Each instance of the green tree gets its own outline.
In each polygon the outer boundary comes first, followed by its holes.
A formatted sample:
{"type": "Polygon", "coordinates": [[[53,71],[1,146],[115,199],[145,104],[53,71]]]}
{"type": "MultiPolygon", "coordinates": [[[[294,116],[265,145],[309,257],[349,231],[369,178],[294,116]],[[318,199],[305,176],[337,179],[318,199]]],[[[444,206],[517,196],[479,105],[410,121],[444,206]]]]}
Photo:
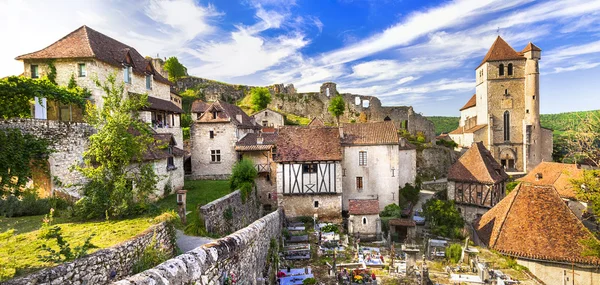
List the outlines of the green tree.
{"type": "Polygon", "coordinates": [[[230,188],[232,192],[239,189],[242,193],[242,199],[244,202],[252,192],[255,184],[255,180],[258,175],[258,172],[254,165],[252,161],[248,159],[243,159],[235,164],[232,170],[232,174],[230,178],[230,188]]]}
{"type": "Polygon", "coordinates": [[[331,99],[330,104],[328,108],[328,110],[335,118],[336,116],[337,123],[339,126],[339,117],[344,114],[345,108],[345,103],[342,96],[341,95],[337,95],[331,99]]]}
{"type": "Polygon", "coordinates": [[[145,204],[150,193],[155,189],[157,178],[152,164],[143,161],[144,154],[148,151],[149,146],[154,142],[148,126],[139,119],[139,110],[147,105],[147,94],[125,96],[123,82],[117,84],[115,73],[107,77],[106,82],[102,83],[96,80],[96,85],[104,91],[103,102],[103,107],[99,109],[89,102],[86,109],[86,122],[97,129],[97,133],[90,136],[88,149],[84,153],[84,165],[76,167],[89,181],[83,188],[83,198],[76,203],[76,209],[79,216],[86,218],[95,218],[107,216],[121,217],[133,214],[136,207],[145,204]]]}
{"type": "Polygon", "coordinates": [[[82,107],[85,105],[86,99],[90,94],[86,89],[78,87],[70,88],[55,85],[46,77],[35,79],[29,78],[22,76],[10,76],[5,78],[0,79],[0,118],[27,117],[31,117],[31,107],[35,97],[40,98],[45,98],[65,104],[73,103],[82,107]]]}
{"type": "Polygon", "coordinates": [[[177,57],[169,57],[165,62],[165,63],[163,67],[166,71],[168,71],[169,78],[168,79],[173,82],[177,81],[180,78],[187,75],[187,69],[184,65],[179,62],[177,57]]]}
{"type": "Polygon", "coordinates": [[[258,111],[266,108],[271,101],[272,100],[270,91],[265,87],[255,87],[250,91],[252,108],[256,111],[258,111]]]}
{"type": "Polygon", "coordinates": [[[38,138],[29,134],[24,134],[18,129],[6,129],[0,131],[0,196],[11,194],[20,197],[22,193],[21,189],[27,182],[31,175],[31,166],[43,167],[48,156],[52,151],[47,140],[38,138]]]}
{"type": "Polygon", "coordinates": [[[578,131],[573,133],[571,139],[567,140],[569,152],[568,156],[574,159],[575,161],[590,164],[596,167],[600,167],[600,113],[588,113],[582,123],[578,127],[578,131]]]}
{"type": "Polygon", "coordinates": [[[455,264],[459,262],[462,254],[462,248],[460,244],[451,244],[450,246],[446,248],[445,254],[447,259],[452,263],[455,264]]]}
{"type": "Polygon", "coordinates": [[[406,183],[404,187],[400,189],[400,205],[404,206],[408,203],[412,203],[414,205],[418,202],[419,198],[420,189],[421,188],[417,187],[410,185],[412,184],[406,183]]]}
{"type": "Polygon", "coordinates": [[[454,201],[445,201],[432,198],[425,203],[423,208],[425,217],[429,221],[429,225],[431,226],[433,234],[451,238],[461,238],[461,231],[464,225],[464,221],[457,210],[454,205],[454,201]]]}
{"type": "Polygon", "coordinates": [[[395,217],[399,218],[401,215],[401,211],[402,211],[399,205],[393,203],[388,205],[384,207],[384,209],[380,214],[381,217],[395,217]]]}

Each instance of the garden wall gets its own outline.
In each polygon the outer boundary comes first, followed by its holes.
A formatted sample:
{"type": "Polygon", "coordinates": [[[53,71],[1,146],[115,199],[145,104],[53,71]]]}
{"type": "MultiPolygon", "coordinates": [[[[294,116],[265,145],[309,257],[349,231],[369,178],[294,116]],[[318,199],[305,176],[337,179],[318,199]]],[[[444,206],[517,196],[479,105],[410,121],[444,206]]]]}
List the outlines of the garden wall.
{"type": "Polygon", "coordinates": [[[113,247],[99,250],[85,257],[50,268],[44,269],[35,273],[26,276],[13,279],[1,284],[6,285],[43,284],[89,284],[102,285],[123,278],[132,274],[132,268],[145,248],[152,243],[154,238],[156,241],[155,245],[172,250],[174,238],[170,237],[168,225],[164,222],[154,226],[133,238],[125,242],[113,247]]]}
{"type": "Polygon", "coordinates": [[[221,239],[197,248],[167,261],[154,268],[115,283],[116,285],[167,284],[173,285],[180,284],[222,284],[226,276],[234,275],[237,284],[261,284],[259,280],[269,275],[267,268],[267,261],[272,239],[278,240],[281,233],[284,216],[280,209],[256,221],[247,227],[221,239]]]}
{"type": "Polygon", "coordinates": [[[253,191],[244,203],[242,200],[240,189],[232,193],[211,202],[201,207],[200,210],[201,217],[204,221],[205,228],[210,233],[223,236],[236,231],[245,227],[249,224],[260,218],[260,209],[262,208],[258,202],[256,191],[253,191]]]}

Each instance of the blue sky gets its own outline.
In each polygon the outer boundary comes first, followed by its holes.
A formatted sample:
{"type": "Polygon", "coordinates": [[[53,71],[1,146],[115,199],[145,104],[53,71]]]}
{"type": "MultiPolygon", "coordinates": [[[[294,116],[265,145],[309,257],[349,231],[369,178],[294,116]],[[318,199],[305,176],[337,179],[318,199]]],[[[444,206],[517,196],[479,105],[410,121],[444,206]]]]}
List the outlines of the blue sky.
{"type": "Polygon", "coordinates": [[[459,109],[474,92],[476,68],[498,33],[519,52],[530,40],[542,49],[541,73],[541,112],[546,113],[600,109],[600,93],[597,86],[600,81],[600,0],[555,0],[542,1],[520,0],[429,1],[419,0],[323,0],[319,1],[295,0],[221,0],[217,1],[193,0],[164,1],[148,0],[133,1],[105,0],[78,1],[74,0],[32,1],[0,0],[0,39],[0,76],[22,73],[22,64],[14,60],[15,56],[43,48],[84,24],[134,47],[144,55],[177,56],[188,68],[189,74],[232,83],[255,85],[267,85],[277,83],[294,84],[299,91],[316,91],[323,82],[332,81],[337,83],[340,92],[378,96],[385,105],[413,105],[416,111],[428,115],[459,115],[459,109]]]}

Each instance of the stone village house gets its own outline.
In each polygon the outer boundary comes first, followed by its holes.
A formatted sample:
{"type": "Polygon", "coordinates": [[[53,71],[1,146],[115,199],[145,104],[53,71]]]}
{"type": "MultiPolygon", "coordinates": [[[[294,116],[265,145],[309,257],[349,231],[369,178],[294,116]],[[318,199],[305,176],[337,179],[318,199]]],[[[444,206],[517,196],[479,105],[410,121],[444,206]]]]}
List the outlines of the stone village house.
{"type": "Polygon", "coordinates": [[[543,161],[552,161],[552,151],[553,147],[552,130],[541,127],[540,122],[539,61],[541,57],[541,49],[530,42],[520,53],[516,51],[499,36],[489,50],[476,70],[476,92],[460,110],[461,116],[458,128],[448,134],[461,148],[467,148],[474,142],[482,141],[484,145],[498,162],[509,171],[516,172],[528,172],[543,161]]]}
{"type": "Polygon", "coordinates": [[[564,202],[556,188],[549,186],[536,185],[526,182],[521,182],[513,191],[481,217],[474,224],[473,241],[477,244],[485,246],[502,254],[515,258],[518,264],[527,267],[530,272],[546,284],[571,284],[588,285],[597,284],[600,279],[600,258],[583,255],[586,247],[579,242],[584,239],[595,239],[594,235],[588,230],[564,202]]]}
{"type": "Polygon", "coordinates": [[[484,146],[482,142],[472,143],[470,148],[460,157],[458,161],[451,166],[448,172],[448,186],[447,190],[448,200],[454,201],[456,207],[465,221],[470,223],[485,213],[503,199],[505,195],[505,188],[508,177],[501,165],[497,163],[490,153],[484,146]]]}
{"type": "Polygon", "coordinates": [[[206,106],[204,102],[194,102],[192,108],[192,118],[194,121],[190,131],[191,133],[191,146],[192,152],[191,156],[192,174],[193,179],[227,179],[231,174],[232,168],[239,158],[235,149],[236,143],[249,134],[258,132],[261,128],[246,113],[237,106],[225,102],[220,99],[206,106]]]}
{"type": "Polygon", "coordinates": [[[379,206],[379,200],[375,199],[367,199],[363,200],[351,199],[348,202],[348,212],[349,216],[348,223],[348,234],[360,237],[362,241],[375,240],[379,240],[381,237],[381,220],[379,216],[380,211],[379,206]]]}
{"type": "MultiPolygon", "coordinates": [[[[56,70],[56,83],[65,87],[73,76],[78,86],[87,88],[91,93],[89,100],[98,107],[102,107],[104,91],[95,85],[93,78],[97,78],[100,82],[104,82],[109,74],[115,74],[118,80],[122,80],[126,94],[148,94],[148,107],[140,113],[140,119],[149,124],[155,133],[168,135],[173,138],[169,140],[172,152],[166,155],[155,156],[154,164],[160,179],[159,186],[170,182],[170,188],[175,190],[183,188],[183,180],[175,177],[183,177],[183,162],[177,156],[182,145],[182,131],[180,127],[181,99],[177,94],[171,92],[171,83],[155,69],[151,60],[146,59],[133,48],[94,30],[86,26],[82,26],[44,49],[19,56],[15,59],[23,61],[24,65],[23,77],[39,78],[49,73],[52,65],[56,70]]],[[[81,176],[70,171],[69,166],[80,163],[87,144],[87,135],[77,142],[78,146],[51,155],[49,159],[49,170],[51,177],[57,177],[47,184],[47,191],[62,190],[73,196],[80,196],[76,188],[63,186],[82,182],[81,176]]],[[[64,122],[64,131],[74,131],[65,126],[83,121],[83,110],[77,106],[48,101],[44,98],[36,101],[32,114],[35,119],[64,122]]],[[[163,189],[157,189],[157,193],[162,193],[163,189]]]]}
{"type": "Polygon", "coordinates": [[[263,127],[267,127],[278,128],[284,126],[285,122],[285,116],[279,112],[273,110],[268,108],[266,108],[251,115],[251,117],[255,119],[255,122],[263,127]]]}

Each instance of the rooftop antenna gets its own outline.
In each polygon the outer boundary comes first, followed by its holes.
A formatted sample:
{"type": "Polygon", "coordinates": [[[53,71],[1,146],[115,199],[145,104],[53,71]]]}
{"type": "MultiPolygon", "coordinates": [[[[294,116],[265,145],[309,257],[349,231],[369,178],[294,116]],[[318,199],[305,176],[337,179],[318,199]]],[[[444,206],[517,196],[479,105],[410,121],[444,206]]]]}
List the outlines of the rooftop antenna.
{"type": "Polygon", "coordinates": [[[497,29],[497,34],[499,37],[500,30],[499,26],[497,29]]]}

